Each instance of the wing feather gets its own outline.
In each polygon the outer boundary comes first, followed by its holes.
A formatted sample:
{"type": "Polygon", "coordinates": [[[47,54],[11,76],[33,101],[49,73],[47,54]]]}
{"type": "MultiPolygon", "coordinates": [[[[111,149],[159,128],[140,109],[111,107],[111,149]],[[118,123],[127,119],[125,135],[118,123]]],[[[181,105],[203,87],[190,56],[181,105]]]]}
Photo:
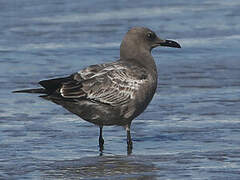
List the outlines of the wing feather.
{"type": "Polygon", "coordinates": [[[62,97],[67,98],[84,98],[83,97],[92,101],[96,101],[101,103],[108,104],[114,106],[125,104],[135,97],[135,94],[138,90],[142,84],[146,82],[146,78],[141,78],[146,76],[140,75],[146,72],[144,70],[140,69],[134,73],[129,68],[129,67],[117,64],[112,64],[108,65],[104,64],[102,65],[97,65],[91,66],[81,71],[76,74],[74,80],[69,82],[64,83],[60,89],[60,94],[61,92],[62,97]]]}

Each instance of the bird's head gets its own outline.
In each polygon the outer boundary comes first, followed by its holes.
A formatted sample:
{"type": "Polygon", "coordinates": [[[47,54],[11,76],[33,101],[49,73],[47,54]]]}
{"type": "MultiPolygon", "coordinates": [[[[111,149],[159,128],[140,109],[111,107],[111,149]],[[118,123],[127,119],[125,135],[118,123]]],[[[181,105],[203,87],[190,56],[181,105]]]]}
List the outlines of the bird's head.
{"type": "Polygon", "coordinates": [[[181,47],[177,42],[170,40],[166,40],[159,38],[156,34],[156,33],[149,29],[144,27],[134,27],[127,32],[122,41],[120,48],[120,57],[123,58],[142,58],[139,56],[142,56],[150,54],[152,49],[159,46],[164,46],[176,48],[181,48],[181,47]]]}

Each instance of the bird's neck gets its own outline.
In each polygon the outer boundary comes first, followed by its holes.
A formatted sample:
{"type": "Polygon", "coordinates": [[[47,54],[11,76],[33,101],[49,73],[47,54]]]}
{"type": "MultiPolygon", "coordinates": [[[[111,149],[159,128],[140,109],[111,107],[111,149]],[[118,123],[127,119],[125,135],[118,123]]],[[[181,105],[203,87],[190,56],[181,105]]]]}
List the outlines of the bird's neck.
{"type": "Polygon", "coordinates": [[[141,54],[135,54],[133,53],[130,55],[125,56],[125,54],[120,54],[120,58],[121,60],[130,62],[138,64],[145,68],[147,71],[155,76],[157,76],[157,68],[154,60],[153,57],[150,52],[147,52],[141,51],[141,54]]]}

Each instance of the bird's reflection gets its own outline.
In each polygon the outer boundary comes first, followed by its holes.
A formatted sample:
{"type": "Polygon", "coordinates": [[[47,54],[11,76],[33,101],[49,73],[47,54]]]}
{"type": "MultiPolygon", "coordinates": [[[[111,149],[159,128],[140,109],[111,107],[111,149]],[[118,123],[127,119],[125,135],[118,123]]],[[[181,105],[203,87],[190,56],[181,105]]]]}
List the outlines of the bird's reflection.
{"type": "Polygon", "coordinates": [[[88,179],[95,178],[106,178],[127,179],[131,178],[131,180],[138,179],[148,179],[153,180],[157,178],[156,172],[157,168],[151,162],[147,161],[144,157],[140,156],[123,156],[118,155],[114,156],[109,156],[87,157],[75,160],[62,161],[58,161],[50,165],[48,169],[44,173],[44,179],[69,179],[84,178],[88,179]]]}
{"type": "MultiPolygon", "coordinates": [[[[99,156],[102,156],[104,153],[104,145],[99,145],[99,156]]],[[[132,148],[133,150],[132,144],[130,147],[128,144],[127,149],[127,155],[131,155],[132,153],[132,148]]]]}

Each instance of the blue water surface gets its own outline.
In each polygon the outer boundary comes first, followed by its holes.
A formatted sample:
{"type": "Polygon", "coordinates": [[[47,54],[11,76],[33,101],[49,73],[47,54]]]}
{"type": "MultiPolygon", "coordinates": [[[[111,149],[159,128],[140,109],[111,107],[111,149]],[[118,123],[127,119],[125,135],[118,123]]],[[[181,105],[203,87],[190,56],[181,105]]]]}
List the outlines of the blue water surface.
{"type": "Polygon", "coordinates": [[[27,0],[13,1],[0,1],[0,136],[0,179],[99,179],[155,179],[174,179],[178,180],[195,179],[240,180],[240,175],[240,46],[240,1],[230,0],[179,1],[175,0],[150,1],[112,1],[108,0],[100,1],[27,0]],[[126,133],[122,127],[104,127],[105,148],[101,157],[98,150],[98,127],[82,120],[61,107],[46,101],[32,94],[12,94],[11,91],[26,88],[39,88],[37,82],[44,79],[64,76],[75,72],[89,65],[107,62],[115,60],[119,57],[119,46],[123,36],[132,26],[145,26],[154,30],[160,37],[176,40],[182,45],[182,49],[160,48],[154,50],[153,55],[157,63],[159,80],[157,91],[151,103],[143,114],[134,120],[132,124],[132,134],[134,146],[132,155],[127,156],[126,141],[126,133]]]}

